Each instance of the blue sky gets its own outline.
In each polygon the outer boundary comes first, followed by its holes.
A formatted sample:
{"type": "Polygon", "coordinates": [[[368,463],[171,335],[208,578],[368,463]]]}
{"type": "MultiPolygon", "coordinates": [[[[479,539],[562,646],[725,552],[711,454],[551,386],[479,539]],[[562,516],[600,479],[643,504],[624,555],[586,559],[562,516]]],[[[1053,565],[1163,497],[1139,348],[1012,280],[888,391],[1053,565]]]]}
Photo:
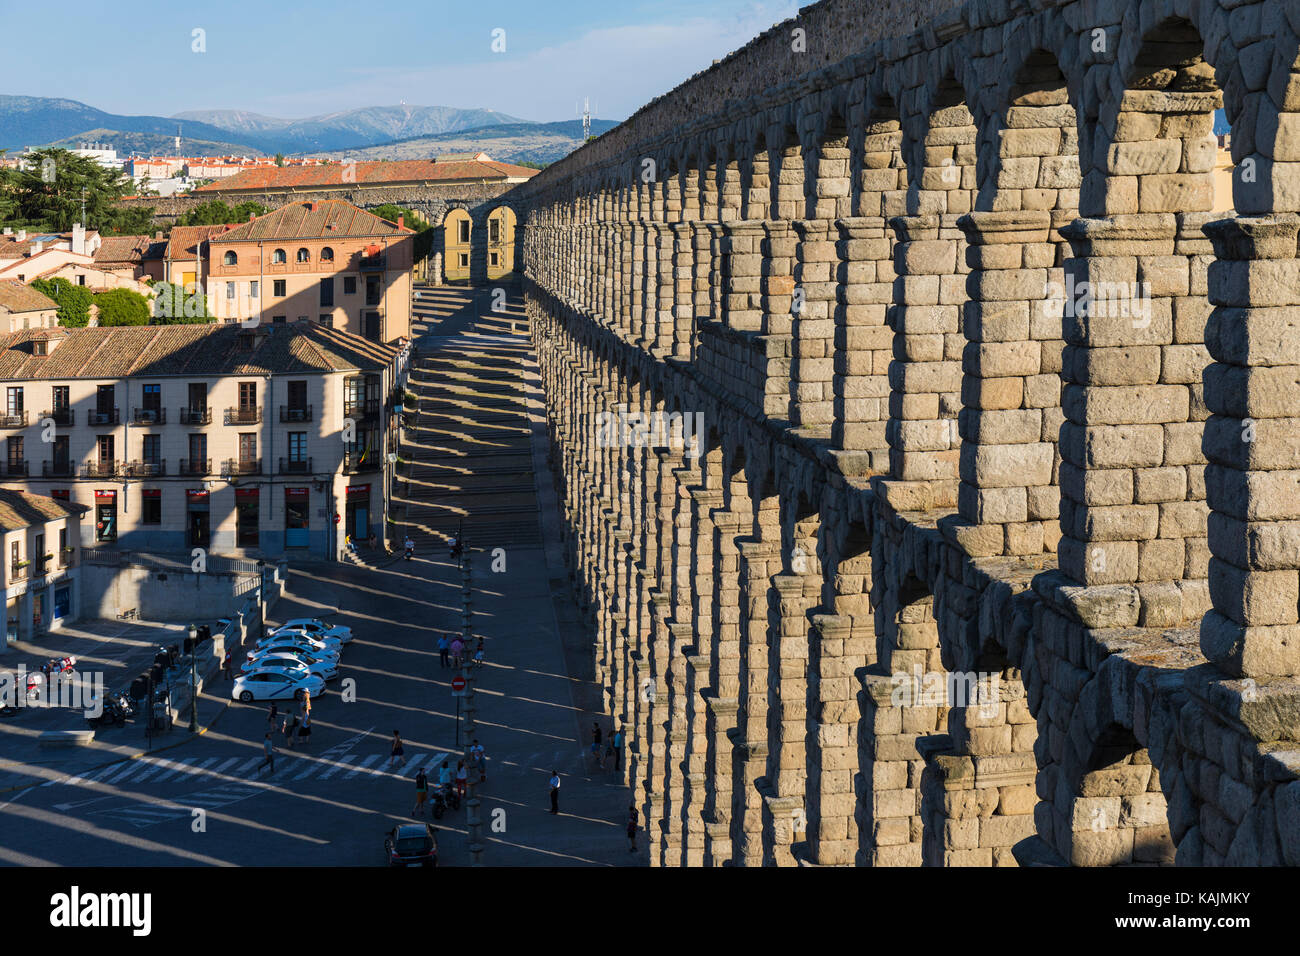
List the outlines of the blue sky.
{"type": "Polygon", "coordinates": [[[298,117],[372,105],[410,104],[489,108],[538,122],[573,119],[585,95],[600,118],[623,119],[650,99],[747,42],[753,35],[798,12],[795,0],[545,0],[451,3],[440,0],[324,0],[284,3],[229,0],[210,6],[173,3],[117,4],[72,0],[59,3],[56,21],[47,3],[12,5],[0,43],[0,61],[6,66],[0,93],[66,97],[115,113],[166,115],[189,109],[239,109],[275,116],[298,117]],[[206,52],[192,53],[192,30],[205,30],[206,52]],[[493,29],[505,30],[505,53],[491,52],[493,29]]]}

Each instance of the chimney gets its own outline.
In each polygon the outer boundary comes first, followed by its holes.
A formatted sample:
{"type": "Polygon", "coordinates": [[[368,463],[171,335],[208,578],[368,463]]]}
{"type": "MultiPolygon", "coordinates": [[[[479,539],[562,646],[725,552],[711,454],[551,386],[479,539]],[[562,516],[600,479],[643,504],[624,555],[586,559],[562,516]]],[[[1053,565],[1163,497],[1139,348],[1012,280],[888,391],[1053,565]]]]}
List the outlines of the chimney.
{"type": "Polygon", "coordinates": [[[154,240],[162,240],[164,236],[163,231],[156,231],[154,235],[154,240]]]}
{"type": "Polygon", "coordinates": [[[17,241],[22,242],[26,241],[27,233],[25,229],[19,229],[17,236],[17,241]]]}
{"type": "Polygon", "coordinates": [[[14,233],[12,227],[4,227],[3,235],[10,236],[14,233]]]}
{"type": "Polygon", "coordinates": [[[35,256],[41,252],[43,247],[43,242],[36,241],[31,244],[30,249],[29,256],[35,256]]]}
{"type": "Polygon", "coordinates": [[[72,235],[71,250],[74,254],[81,255],[86,255],[86,239],[84,226],[80,223],[74,223],[72,230],[72,235]]]}
{"type": "Polygon", "coordinates": [[[255,213],[251,212],[250,211],[248,221],[250,222],[254,221],[255,217],[255,213]]]}
{"type": "Polygon", "coordinates": [[[398,221],[398,228],[400,229],[404,228],[404,214],[400,214],[398,221]]]}

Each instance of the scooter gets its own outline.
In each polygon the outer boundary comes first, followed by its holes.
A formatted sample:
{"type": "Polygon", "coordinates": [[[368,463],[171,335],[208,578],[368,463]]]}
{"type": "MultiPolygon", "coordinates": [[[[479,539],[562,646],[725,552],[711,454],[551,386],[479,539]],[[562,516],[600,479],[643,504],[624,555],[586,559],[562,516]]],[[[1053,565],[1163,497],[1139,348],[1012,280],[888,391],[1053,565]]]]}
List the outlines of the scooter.
{"type": "Polygon", "coordinates": [[[432,789],[431,796],[431,801],[432,814],[435,819],[442,819],[448,805],[443,786],[437,786],[432,789]]]}

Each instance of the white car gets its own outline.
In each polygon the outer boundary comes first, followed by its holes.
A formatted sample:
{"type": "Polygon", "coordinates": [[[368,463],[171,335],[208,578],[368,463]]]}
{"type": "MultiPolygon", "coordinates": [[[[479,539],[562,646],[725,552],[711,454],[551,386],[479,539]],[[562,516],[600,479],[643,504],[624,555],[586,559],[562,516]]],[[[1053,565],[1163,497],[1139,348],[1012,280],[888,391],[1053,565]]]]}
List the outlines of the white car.
{"type": "Polygon", "coordinates": [[[286,632],[279,635],[269,635],[256,643],[250,654],[274,648],[281,649],[298,649],[314,654],[337,657],[341,656],[341,645],[334,643],[328,643],[315,640],[305,634],[293,632],[286,632]]]}
{"type": "Polygon", "coordinates": [[[277,669],[266,668],[247,675],[242,675],[235,679],[231,694],[232,698],[245,702],[259,700],[299,699],[305,691],[318,698],[325,690],[325,679],[307,673],[305,669],[293,672],[277,669]]]}
{"type": "Polygon", "coordinates": [[[324,657],[319,658],[304,654],[282,651],[269,651],[264,653],[259,652],[248,660],[242,669],[242,673],[247,674],[266,667],[283,668],[294,670],[303,669],[312,674],[328,681],[338,676],[338,659],[324,657]]]}
{"type": "Polygon", "coordinates": [[[296,618],[285,622],[277,630],[287,630],[304,631],[319,640],[327,640],[333,637],[344,644],[352,642],[353,637],[351,628],[343,625],[328,625],[318,619],[296,618]]]}

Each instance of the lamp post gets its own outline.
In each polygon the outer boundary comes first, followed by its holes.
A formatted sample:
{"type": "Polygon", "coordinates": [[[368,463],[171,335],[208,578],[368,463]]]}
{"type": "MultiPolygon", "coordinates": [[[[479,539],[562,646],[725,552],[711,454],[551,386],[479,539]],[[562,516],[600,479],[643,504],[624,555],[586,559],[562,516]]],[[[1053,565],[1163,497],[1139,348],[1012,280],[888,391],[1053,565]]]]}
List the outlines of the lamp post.
{"type": "Polygon", "coordinates": [[[197,711],[197,681],[196,676],[197,664],[197,628],[192,622],[189,627],[189,633],[191,664],[191,710],[189,730],[193,733],[198,732],[197,711]]]}
{"type": "Polygon", "coordinates": [[[265,574],[266,563],[263,559],[259,559],[257,563],[259,578],[258,600],[259,620],[259,625],[258,636],[259,640],[265,638],[266,634],[265,621],[265,589],[266,585],[265,574]]]}

